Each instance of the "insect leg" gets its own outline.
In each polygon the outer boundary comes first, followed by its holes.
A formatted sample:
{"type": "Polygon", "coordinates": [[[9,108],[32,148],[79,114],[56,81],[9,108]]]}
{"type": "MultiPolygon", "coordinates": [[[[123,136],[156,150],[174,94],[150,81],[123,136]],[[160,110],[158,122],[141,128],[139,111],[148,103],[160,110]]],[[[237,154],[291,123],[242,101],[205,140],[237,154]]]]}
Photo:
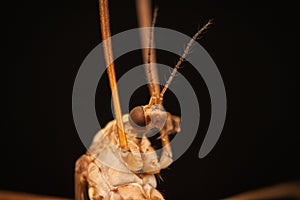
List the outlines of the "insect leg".
{"type": "Polygon", "coordinates": [[[106,63],[108,66],[107,68],[110,85],[112,96],[114,109],[117,123],[117,130],[119,137],[120,146],[123,150],[127,150],[127,141],[122,120],[122,115],[119,98],[115,72],[113,56],[112,51],[112,46],[110,38],[111,37],[110,28],[109,13],[108,4],[108,0],[100,0],[99,3],[100,11],[101,27],[104,50],[104,51],[106,63]]]}
{"type": "MultiPolygon", "coordinates": [[[[153,28],[155,24],[156,20],[157,14],[158,9],[156,8],[154,12],[152,22],[151,21],[151,0],[136,0],[137,13],[138,17],[139,27],[152,27],[150,31],[145,30],[141,29],[141,34],[140,32],[141,40],[143,46],[149,45],[149,48],[145,49],[142,50],[144,62],[146,66],[145,70],[148,83],[159,83],[159,80],[157,72],[156,64],[156,58],[153,39],[153,28]]],[[[160,88],[159,84],[149,84],[149,88],[151,96],[155,96],[159,94],[160,92],[160,88]]]]}

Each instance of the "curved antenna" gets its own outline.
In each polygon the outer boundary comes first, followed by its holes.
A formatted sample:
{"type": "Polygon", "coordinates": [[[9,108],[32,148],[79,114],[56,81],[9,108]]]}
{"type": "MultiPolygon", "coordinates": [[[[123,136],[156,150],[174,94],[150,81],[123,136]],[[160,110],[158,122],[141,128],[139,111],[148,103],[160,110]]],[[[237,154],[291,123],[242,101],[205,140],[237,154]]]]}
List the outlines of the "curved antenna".
{"type": "Polygon", "coordinates": [[[201,29],[197,31],[197,32],[189,42],[186,47],[183,54],[180,58],[179,60],[173,69],[173,70],[170,76],[160,94],[159,97],[162,100],[165,93],[169,86],[173,80],[178,70],[188,54],[189,54],[191,48],[194,41],[195,41],[207,31],[213,23],[213,21],[211,18],[201,29]]]}
{"type": "Polygon", "coordinates": [[[104,53],[107,66],[108,65],[107,69],[109,80],[111,90],[112,94],[113,105],[115,113],[116,120],[117,126],[117,132],[119,137],[119,141],[121,149],[126,150],[127,150],[127,141],[122,120],[122,113],[121,111],[119,98],[115,72],[111,41],[110,24],[109,16],[108,1],[106,0],[99,0],[100,17],[101,21],[101,28],[103,44],[104,48],[104,53]]]}

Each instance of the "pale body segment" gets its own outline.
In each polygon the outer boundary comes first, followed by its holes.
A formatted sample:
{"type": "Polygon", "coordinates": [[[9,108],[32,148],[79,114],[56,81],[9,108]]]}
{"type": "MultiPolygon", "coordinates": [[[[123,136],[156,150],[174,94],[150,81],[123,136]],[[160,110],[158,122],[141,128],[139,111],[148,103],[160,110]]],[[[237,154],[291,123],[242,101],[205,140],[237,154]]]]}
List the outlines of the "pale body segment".
{"type": "MultiPolygon", "coordinates": [[[[157,185],[155,175],[159,173],[161,169],[167,168],[172,162],[172,153],[170,145],[164,147],[163,152],[159,160],[155,151],[146,135],[154,130],[152,129],[137,130],[129,123],[129,114],[123,116],[124,129],[127,135],[128,151],[122,151],[119,147],[119,140],[115,120],[108,123],[105,128],[96,134],[94,138],[91,146],[87,153],[79,158],[76,163],[75,172],[75,182],[76,199],[81,200],[124,200],[135,199],[139,200],[148,199],[164,199],[158,190],[155,189],[157,185]]],[[[164,126],[161,131],[168,135],[180,131],[180,118],[167,113],[167,118],[164,126]]]]}

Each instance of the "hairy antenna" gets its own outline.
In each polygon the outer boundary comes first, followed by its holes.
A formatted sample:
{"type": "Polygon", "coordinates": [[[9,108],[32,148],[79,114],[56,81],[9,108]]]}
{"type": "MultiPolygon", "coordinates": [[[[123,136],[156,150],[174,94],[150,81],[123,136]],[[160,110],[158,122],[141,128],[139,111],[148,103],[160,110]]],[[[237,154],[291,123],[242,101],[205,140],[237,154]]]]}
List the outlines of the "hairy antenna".
{"type": "Polygon", "coordinates": [[[189,42],[186,47],[183,54],[180,58],[176,65],[175,66],[169,78],[159,96],[161,100],[163,98],[164,94],[168,88],[175,76],[178,70],[188,54],[189,54],[190,51],[193,43],[195,41],[209,29],[213,23],[213,21],[211,18],[201,29],[197,31],[197,32],[189,42]]]}

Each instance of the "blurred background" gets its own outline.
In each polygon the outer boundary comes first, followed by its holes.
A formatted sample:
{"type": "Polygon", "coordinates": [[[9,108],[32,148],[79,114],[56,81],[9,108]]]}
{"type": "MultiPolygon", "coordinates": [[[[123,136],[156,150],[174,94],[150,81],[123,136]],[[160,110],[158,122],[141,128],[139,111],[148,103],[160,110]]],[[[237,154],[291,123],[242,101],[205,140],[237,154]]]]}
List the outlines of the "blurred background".
{"type": "MultiPolygon", "coordinates": [[[[168,0],[152,2],[160,7],[156,26],[172,29],[191,36],[210,18],[215,19],[215,25],[199,42],[211,56],[217,65],[225,83],[228,101],[228,111],[225,126],[219,141],[209,155],[202,159],[198,159],[198,153],[209,123],[210,111],[210,102],[207,89],[201,77],[189,63],[185,63],[180,72],[188,79],[196,91],[201,111],[201,120],[197,136],[192,145],[182,157],[161,173],[164,180],[159,182],[158,188],[167,199],[189,199],[197,197],[204,199],[219,199],[239,193],[279,183],[300,180],[300,165],[299,161],[300,139],[297,125],[296,105],[294,97],[299,90],[296,81],[297,56],[296,33],[298,13],[295,5],[288,1],[276,3],[272,1],[197,0],[174,1],[168,0]]],[[[91,50],[101,42],[99,20],[98,1],[81,1],[59,0],[45,1],[31,0],[27,1],[17,0],[2,4],[5,36],[2,58],[2,79],[4,88],[3,121],[1,136],[1,157],[0,190],[18,191],[46,195],[52,195],[70,198],[74,198],[74,163],[86,151],[77,134],[72,117],[72,89],[76,74],[82,62],[91,50]]],[[[111,30],[113,35],[138,26],[134,0],[110,0],[111,30]]],[[[100,78],[96,101],[96,106],[99,121],[102,126],[113,119],[110,109],[110,93],[106,75],[100,78]]],[[[140,50],[119,57],[116,63],[117,76],[119,77],[133,67],[143,63],[140,50]]],[[[147,87],[142,87],[133,95],[130,107],[147,103],[149,97],[147,87]]],[[[173,67],[179,56],[163,51],[157,51],[157,61],[173,67]]],[[[176,98],[169,92],[166,97],[166,109],[175,114],[180,114],[176,98]]]]}

